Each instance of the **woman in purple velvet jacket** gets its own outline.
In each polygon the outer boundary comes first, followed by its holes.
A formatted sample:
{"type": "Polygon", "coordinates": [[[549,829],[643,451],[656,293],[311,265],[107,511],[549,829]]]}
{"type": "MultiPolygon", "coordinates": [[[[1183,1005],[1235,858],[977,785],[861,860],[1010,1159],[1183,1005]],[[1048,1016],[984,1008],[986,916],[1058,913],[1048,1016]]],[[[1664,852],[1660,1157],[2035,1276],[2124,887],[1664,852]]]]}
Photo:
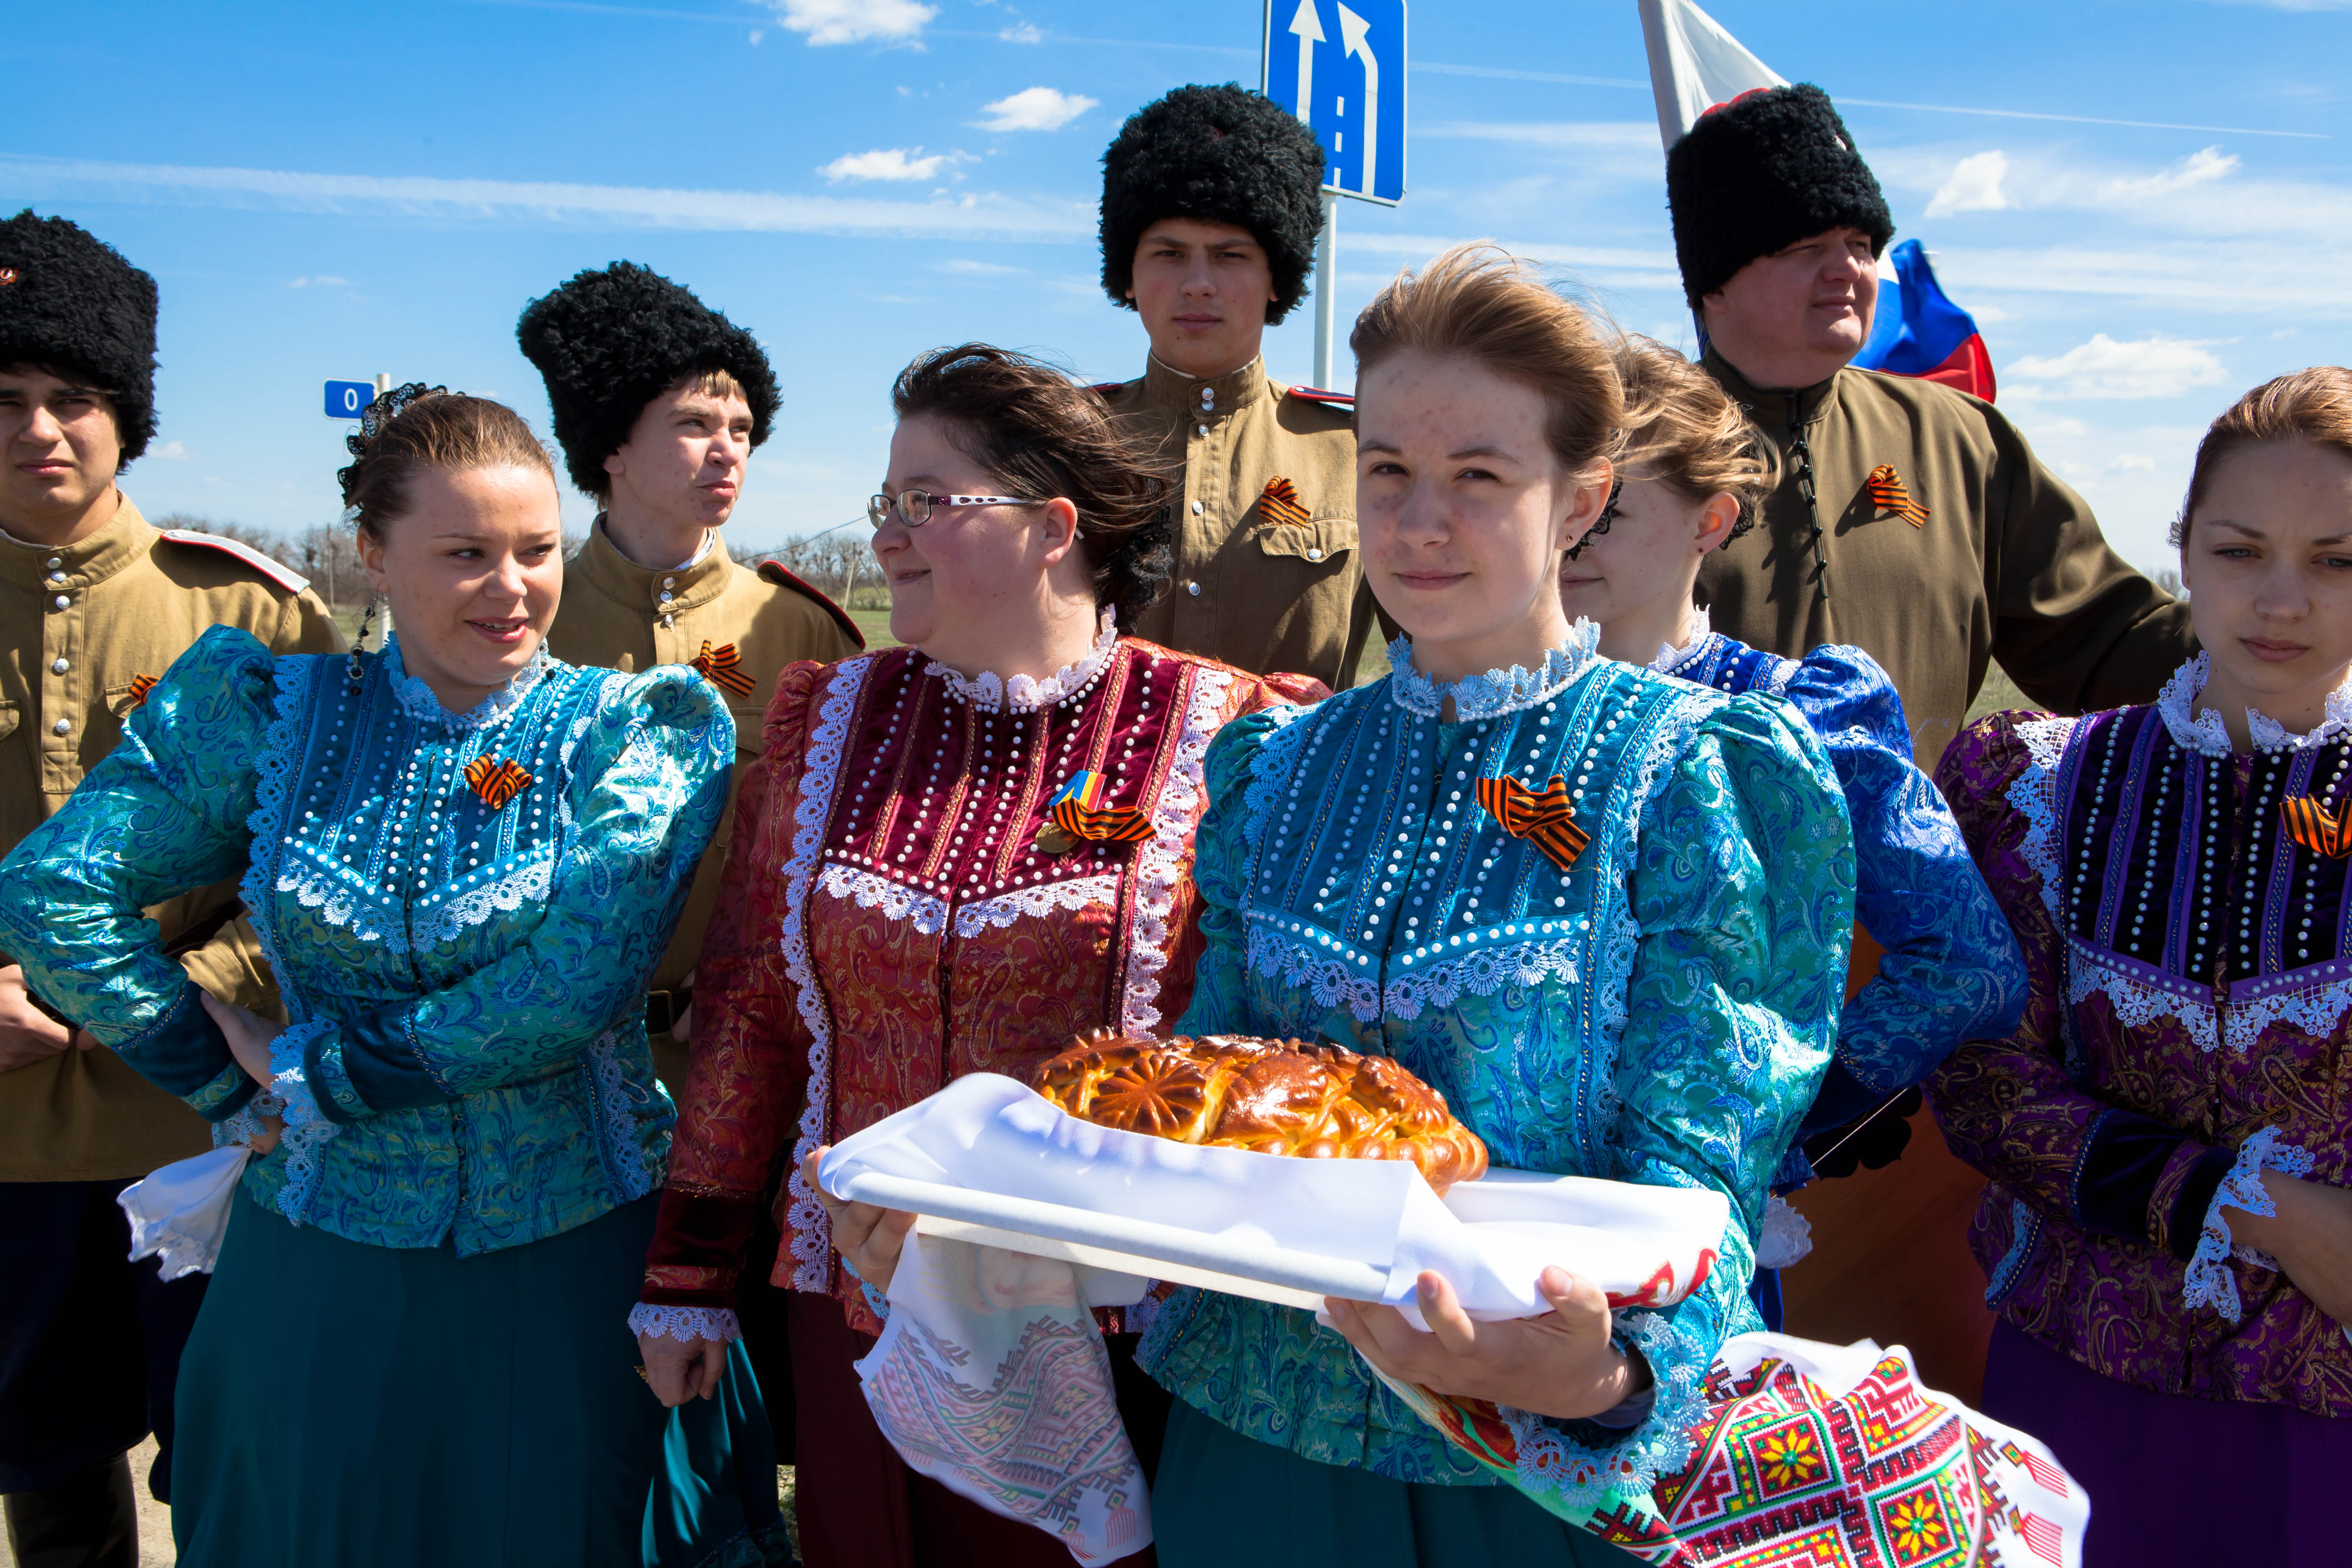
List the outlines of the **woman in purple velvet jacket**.
{"type": "Polygon", "coordinates": [[[1992,1178],[1973,1233],[1999,1313],[1983,1398],[1985,1412],[2042,1436],[2091,1494],[2086,1564],[2340,1561],[2339,1481],[2352,1459],[2352,371],[2323,367],[2272,382],[2243,397],[2204,437],[2176,537],[2202,652],[2179,671],[2156,703],[2072,719],[2005,712],[1971,725],[1945,754],[1937,777],[2024,949],[2032,991],[2023,1026],[2006,1040],[1963,1046],[1930,1086],[1953,1149],[1992,1178]]]}

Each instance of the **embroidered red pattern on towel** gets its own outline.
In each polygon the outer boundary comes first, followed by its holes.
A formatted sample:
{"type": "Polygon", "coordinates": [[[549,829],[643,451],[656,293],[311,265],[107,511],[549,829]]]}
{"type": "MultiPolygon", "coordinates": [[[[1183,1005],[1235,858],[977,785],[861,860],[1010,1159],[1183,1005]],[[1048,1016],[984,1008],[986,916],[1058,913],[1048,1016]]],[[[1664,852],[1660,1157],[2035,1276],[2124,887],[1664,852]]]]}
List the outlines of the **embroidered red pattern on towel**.
{"type": "Polygon", "coordinates": [[[1874,506],[1878,510],[1902,518],[1916,528],[1924,528],[1930,516],[1929,508],[1912,500],[1895,469],[1891,464],[1882,464],[1872,469],[1865,480],[1866,490],[1874,506]]]}
{"type": "Polygon", "coordinates": [[[491,812],[499,811],[534,782],[533,775],[514,762],[485,754],[467,763],[463,772],[464,779],[491,812]]]}
{"type": "Polygon", "coordinates": [[[1564,776],[1555,775],[1540,794],[1508,777],[1481,778],[1475,788],[1477,803],[1496,819],[1507,835],[1530,841],[1563,872],[1570,868],[1591,837],[1577,823],[1564,776]]]}
{"type": "Polygon", "coordinates": [[[723,689],[738,697],[749,697],[756,685],[753,679],[740,668],[741,659],[736,645],[730,643],[714,647],[709,639],[704,639],[700,652],[688,662],[693,668],[723,689]]]}

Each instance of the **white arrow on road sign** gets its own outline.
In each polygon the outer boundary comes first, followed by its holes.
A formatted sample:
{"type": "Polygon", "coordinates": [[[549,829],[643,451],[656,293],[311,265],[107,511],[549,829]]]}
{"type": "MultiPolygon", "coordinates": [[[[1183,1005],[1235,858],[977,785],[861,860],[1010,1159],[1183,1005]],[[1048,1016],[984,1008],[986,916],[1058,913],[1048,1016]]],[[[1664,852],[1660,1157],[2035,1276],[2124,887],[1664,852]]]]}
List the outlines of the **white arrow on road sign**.
{"type": "Polygon", "coordinates": [[[1296,113],[1302,121],[1311,124],[1312,86],[1314,45],[1326,41],[1314,0],[1300,0],[1297,8],[1289,25],[1289,31],[1298,37],[1297,54],[1296,113]]]}
{"type": "Polygon", "coordinates": [[[1365,44],[1369,24],[1343,3],[1337,7],[1345,44],[1343,57],[1360,57],[1365,75],[1365,106],[1363,121],[1363,147],[1359,184],[1360,190],[1368,194],[1380,190],[1375,176],[1380,142],[1379,134],[1380,75],[1376,54],[1365,44]]]}

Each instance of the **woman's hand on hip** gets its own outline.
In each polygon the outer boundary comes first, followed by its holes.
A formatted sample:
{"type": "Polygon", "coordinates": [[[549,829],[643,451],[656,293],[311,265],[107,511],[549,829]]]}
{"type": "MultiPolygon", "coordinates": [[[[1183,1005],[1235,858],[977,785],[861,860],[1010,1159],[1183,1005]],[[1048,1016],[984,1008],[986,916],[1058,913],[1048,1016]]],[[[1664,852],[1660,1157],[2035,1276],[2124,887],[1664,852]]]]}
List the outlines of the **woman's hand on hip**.
{"type": "Polygon", "coordinates": [[[659,1402],[666,1407],[676,1407],[696,1397],[712,1398],[725,1368],[729,1348],[725,1342],[701,1338],[682,1342],[664,1334],[638,1334],[637,1342],[646,1380],[659,1402]]]}
{"type": "Polygon", "coordinates": [[[917,1216],[912,1213],[837,1199],[818,1185],[818,1169],[830,1146],[820,1146],[804,1159],[802,1168],[803,1180],[824,1205],[829,1219],[834,1247],[860,1279],[878,1290],[887,1291],[904,1248],[905,1239],[917,1216]]]}
{"type": "Polygon", "coordinates": [[[1539,1276],[1538,1288],[1553,1310],[1541,1317],[1481,1323],[1468,1318],[1449,1281],[1432,1270],[1418,1276],[1419,1306],[1431,1331],[1419,1331],[1394,1308],[1330,1298],[1325,1307],[1333,1327],[1383,1373],[1441,1394],[1482,1399],[1554,1417],[1575,1419],[1606,1413],[1648,1384],[1647,1369],[1615,1351],[1611,1342],[1612,1314],[1600,1288],[1555,1266],[1539,1276]]]}
{"type": "Polygon", "coordinates": [[[200,990],[199,996],[205,1008],[223,1032],[233,1058],[247,1074],[267,1089],[272,1082],[271,1045],[283,1028],[235,1004],[224,1002],[200,990]]]}
{"type": "Polygon", "coordinates": [[[2267,1170],[2263,1174],[2263,1184],[2278,1213],[2273,1216],[2257,1215],[2223,1205],[2232,1240],[2273,1257],[2292,1283],[2338,1324],[2352,1327],[2352,1191],[2267,1170]]]}

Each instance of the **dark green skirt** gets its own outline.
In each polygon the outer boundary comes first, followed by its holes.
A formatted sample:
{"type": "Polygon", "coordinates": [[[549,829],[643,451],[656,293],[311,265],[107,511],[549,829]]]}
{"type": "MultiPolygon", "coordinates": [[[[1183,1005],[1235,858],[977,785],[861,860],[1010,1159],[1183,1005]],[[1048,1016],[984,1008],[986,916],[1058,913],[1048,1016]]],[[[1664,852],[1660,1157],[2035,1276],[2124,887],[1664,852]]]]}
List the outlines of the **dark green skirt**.
{"type": "Polygon", "coordinates": [[[1641,1560],[1557,1519],[1507,1486],[1445,1486],[1398,1482],[1361,1470],[1318,1463],[1234,1432],[1178,1398],[1172,1405],[1152,1494],[1154,1543],[1161,1568],[1626,1568],[1641,1560]]]}
{"type": "Polygon", "coordinates": [[[658,1201],[650,1195],[555,1237],[460,1259],[452,1248],[399,1249],[363,1245],[288,1222],[239,1191],[212,1284],[181,1363],[173,1523],[182,1568],[639,1568],[759,1562],[782,1551],[772,1452],[762,1471],[753,1452],[738,1483],[735,1448],[766,1446],[765,1415],[740,1348],[718,1397],[667,1413],[637,1373],[638,1352],[627,1326],[658,1201]]]}

